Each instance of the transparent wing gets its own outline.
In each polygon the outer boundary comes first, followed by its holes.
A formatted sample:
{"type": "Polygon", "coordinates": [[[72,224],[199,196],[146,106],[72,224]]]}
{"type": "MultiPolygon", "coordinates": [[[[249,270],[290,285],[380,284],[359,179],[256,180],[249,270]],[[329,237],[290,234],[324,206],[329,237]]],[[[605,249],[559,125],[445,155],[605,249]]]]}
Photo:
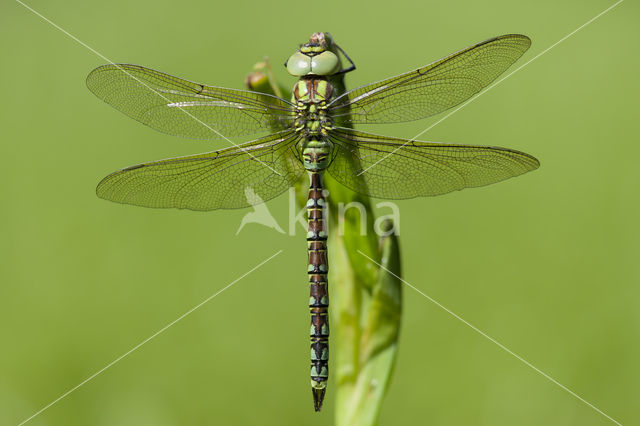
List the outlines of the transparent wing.
{"type": "Polygon", "coordinates": [[[330,174],[341,183],[354,191],[377,198],[400,199],[438,195],[465,188],[484,186],[526,173],[539,167],[539,161],[529,154],[504,148],[466,145],[456,145],[420,142],[365,133],[343,128],[338,128],[331,131],[331,139],[334,144],[335,156],[329,168],[330,174]]]}
{"type": "Polygon", "coordinates": [[[242,145],[218,151],[170,159],[132,166],[108,175],[98,185],[96,191],[99,197],[115,202],[155,208],[177,208],[194,210],[235,209],[257,204],[275,197],[283,192],[297,181],[303,173],[304,169],[294,149],[299,137],[291,131],[284,131],[242,145]]]}
{"type": "Polygon", "coordinates": [[[270,131],[274,128],[285,128],[290,126],[292,121],[291,104],[282,99],[270,95],[254,92],[208,86],[179,78],[137,65],[123,64],[112,64],[96,68],[88,75],[86,83],[91,92],[104,101],[127,115],[161,132],[183,137],[202,139],[222,139],[226,137],[254,134],[261,131],[270,131]]]}
{"type": "Polygon", "coordinates": [[[529,47],[531,43],[530,39],[523,35],[504,35],[481,42],[424,67],[378,82],[349,91],[332,102],[329,109],[332,115],[347,123],[380,123],[403,122],[425,118],[442,112],[463,102],[491,83],[521,56],[529,47]]]}

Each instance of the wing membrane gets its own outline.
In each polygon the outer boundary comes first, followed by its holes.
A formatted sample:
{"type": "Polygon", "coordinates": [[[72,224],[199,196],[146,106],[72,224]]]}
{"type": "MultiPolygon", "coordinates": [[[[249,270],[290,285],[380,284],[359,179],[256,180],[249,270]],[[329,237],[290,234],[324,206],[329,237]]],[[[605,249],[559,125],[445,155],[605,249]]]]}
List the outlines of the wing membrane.
{"type": "Polygon", "coordinates": [[[87,87],[99,98],[129,116],[159,131],[178,136],[201,139],[221,139],[225,137],[245,135],[279,128],[283,129],[289,126],[293,119],[289,103],[279,98],[270,95],[247,91],[208,86],[183,79],[137,65],[123,64],[112,64],[96,68],[87,76],[87,87]]]}
{"type": "Polygon", "coordinates": [[[420,142],[365,133],[343,128],[332,129],[331,138],[335,145],[335,156],[329,168],[330,174],[342,184],[357,192],[377,198],[400,199],[438,195],[465,188],[489,185],[539,168],[539,161],[529,154],[504,148],[466,145],[456,145],[420,142]]]}
{"type": "Polygon", "coordinates": [[[425,118],[437,114],[461,103],[475,94],[492,82],[520,57],[529,48],[531,41],[527,36],[514,34],[496,37],[476,44],[424,67],[378,82],[358,88],[346,93],[332,102],[331,112],[334,117],[341,117],[344,123],[380,123],[403,122],[425,118]]]}
{"type": "Polygon", "coordinates": [[[176,208],[196,210],[232,209],[246,207],[275,197],[294,184],[305,171],[295,153],[295,145],[299,139],[297,135],[290,131],[284,131],[235,147],[218,151],[158,161],[129,167],[109,175],[100,182],[96,190],[98,197],[117,202],[155,208],[176,208]]]}

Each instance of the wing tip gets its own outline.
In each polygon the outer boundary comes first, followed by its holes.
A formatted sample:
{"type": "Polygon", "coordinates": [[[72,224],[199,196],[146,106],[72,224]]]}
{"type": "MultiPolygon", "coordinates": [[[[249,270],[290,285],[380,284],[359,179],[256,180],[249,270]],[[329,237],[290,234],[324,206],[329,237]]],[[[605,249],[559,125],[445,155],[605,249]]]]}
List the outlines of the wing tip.
{"type": "Polygon", "coordinates": [[[524,47],[524,48],[523,52],[527,50],[528,50],[532,43],[532,42],[531,38],[526,35],[517,33],[509,33],[511,34],[506,34],[495,38],[498,39],[512,39],[520,41],[524,47]]]}
{"type": "Polygon", "coordinates": [[[130,70],[144,68],[144,67],[137,65],[126,63],[107,63],[99,66],[90,71],[85,80],[85,84],[90,91],[98,96],[98,93],[93,89],[96,87],[92,87],[92,80],[99,74],[106,71],[119,71],[123,72],[128,73],[127,69],[130,70]]]}

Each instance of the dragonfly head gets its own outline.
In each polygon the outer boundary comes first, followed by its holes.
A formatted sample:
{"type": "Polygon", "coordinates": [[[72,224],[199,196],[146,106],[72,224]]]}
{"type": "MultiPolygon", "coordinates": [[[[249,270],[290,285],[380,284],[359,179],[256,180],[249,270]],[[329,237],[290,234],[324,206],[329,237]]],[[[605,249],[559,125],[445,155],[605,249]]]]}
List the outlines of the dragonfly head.
{"type": "Polygon", "coordinates": [[[285,62],[285,66],[290,74],[297,77],[305,75],[310,75],[329,76],[337,73],[341,67],[340,58],[332,51],[334,46],[333,41],[329,33],[318,32],[312,35],[308,43],[301,45],[299,49],[285,62]]]}

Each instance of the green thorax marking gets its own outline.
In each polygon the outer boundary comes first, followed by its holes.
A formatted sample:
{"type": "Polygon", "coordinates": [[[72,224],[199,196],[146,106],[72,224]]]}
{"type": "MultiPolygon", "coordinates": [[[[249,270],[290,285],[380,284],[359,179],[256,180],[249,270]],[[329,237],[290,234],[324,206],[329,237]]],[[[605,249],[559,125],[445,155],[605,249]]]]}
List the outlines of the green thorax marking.
{"type": "Polygon", "coordinates": [[[293,88],[292,101],[296,106],[295,130],[301,133],[304,139],[302,146],[302,155],[304,166],[307,170],[317,172],[325,170],[328,166],[331,155],[332,145],[327,136],[332,127],[331,117],[327,115],[327,106],[333,98],[335,92],[332,85],[323,77],[302,77],[293,88]]]}

